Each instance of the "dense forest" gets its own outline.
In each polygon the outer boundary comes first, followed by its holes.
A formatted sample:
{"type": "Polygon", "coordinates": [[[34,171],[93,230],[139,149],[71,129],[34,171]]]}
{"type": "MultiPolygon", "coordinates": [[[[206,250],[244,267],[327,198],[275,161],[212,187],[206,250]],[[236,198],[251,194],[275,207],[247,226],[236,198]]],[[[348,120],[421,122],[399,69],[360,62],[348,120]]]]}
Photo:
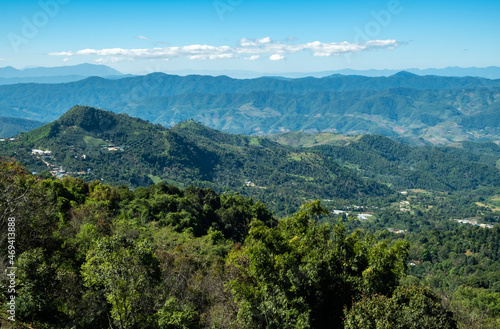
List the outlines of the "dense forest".
{"type": "Polygon", "coordinates": [[[56,121],[0,143],[0,225],[4,233],[0,237],[0,260],[1,284],[1,326],[20,328],[221,328],[498,328],[500,324],[500,197],[498,161],[500,150],[497,144],[464,142],[444,147],[412,146],[378,135],[345,136],[334,134],[285,133],[266,138],[222,133],[193,121],[185,121],[169,129],[140,119],[77,105],[56,121]]]}
{"type": "MultiPolygon", "coordinates": [[[[1,219],[2,231],[15,226],[15,242],[11,243],[4,234],[0,243],[1,250],[15,250],[9,258],[3,256],[1,265],[4,272],[11,259],[17,267],[15,279],[15,316],[17,327],[54,328],[339,328],[494,328],[498,326],[498,278],[492,269],[498,269],[498,229],[462,228],[447,232],[425,231],[405,238],[384,231],[349,230],[350,222],[340,218],[336,219],[317,201],[303,205],[299,211],[285,218],[276,218],[263,203],[234,194],[217,195],[213,190],[190,186],[184,189],[162,183],[132,190],[126,186],[113,187],[96,181],[89,183],[77,178],[46,179],[30,174],[16,162],[3,158],[0,164],[1,219]],[[480,271],[483,276],[466,276],[480,271]]],[[[6,289],[2,289],[2,306],[7,311],[10,297],[6,289]]],[[[10,285],[3,276],[2,287],[10,285]]]]}
{"type": "Polygon", "coordinates": [[[237,192],[272,204],[273,208],[284,213],[287,207],[294,213],[304,202],[323,198],[343,200],[347,199],[388,197],[394,193],[384,185],[363,177],[353,170],[329,160],[321,155],[281,145],[263,138],[222,133],[192,121],[184,122],[170,129],[122,114],[117,114],[88,107],[76,106],[52,123],[19,136],[16,141],[0,144],[0,154],[15,157],[36,172],[63,170],[89,181],[97,179],[112,185],[126,184],[132,187],[147,186],[154,182],[165,181],[178,186],[192,185],[212,188],[218,192],[237,192]],[[37,156],[32,154],[33,148],[51,151],[50,156],[37,156]]]}
{"type": "Polygon", "coordinates": [[[478,202],[494,199],[500,174],[495,166],[500,156],[500,147],[493,143],[464,143],[462,147],[414,147],[377,135],[344,136],[335,134],[323,134],[315,135],[300,133],[281,134],[267,138],[223,133],[193,121],[185,121],[169,129],[129,116],[77,105],[52,123],[20,135],[15,141],[0,143],[0,154],[14,157],[29,166],[31,171],[41,173],[50,171],[56,175],[73,175],[88,181],[97,180],[115,186],[125,184],[133,188],[163,181],[180,187],[192,185],[214,189],[217,193],[230,192],[261,200],[280,216],[294,213],[303,204],[317,199],[328,200],[328,205],[334,207],[348,204],[385,206],[404,199],[397,191],[409,189],[423,189],[435,192],[474,194],[471,198],[478,202]],[[33,154],[34,149],[51,152],[48,154],[33,154]]]}
{"type": "Polygon", "coordinates": [[[17,118],[5,117],[0,117],[0,138],[7,138],[14,137],[21,132],[26,132],[35,129],[45,124],[42,122],[31,120],[17,118]]]}

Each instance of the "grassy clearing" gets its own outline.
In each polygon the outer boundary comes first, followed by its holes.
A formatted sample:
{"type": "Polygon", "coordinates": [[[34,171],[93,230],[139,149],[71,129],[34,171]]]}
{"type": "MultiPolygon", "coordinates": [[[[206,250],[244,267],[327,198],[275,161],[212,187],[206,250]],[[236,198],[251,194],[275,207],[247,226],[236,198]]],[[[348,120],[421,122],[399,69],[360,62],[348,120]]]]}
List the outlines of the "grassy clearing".
{"type": "Polygon", "coordinates": [[[85,143],[89,146],[94,147],[98,147],[107,143],[102,139],[96,138],[89,136],[84,136],[83,138],[85,143]]]}
{"type": "Polygon", "coordinates": [[[154,184],[157,184],[163,181],[160,177],[152,175],[153,174],[149,174],[148,177],[152,180],[154,184]]]}

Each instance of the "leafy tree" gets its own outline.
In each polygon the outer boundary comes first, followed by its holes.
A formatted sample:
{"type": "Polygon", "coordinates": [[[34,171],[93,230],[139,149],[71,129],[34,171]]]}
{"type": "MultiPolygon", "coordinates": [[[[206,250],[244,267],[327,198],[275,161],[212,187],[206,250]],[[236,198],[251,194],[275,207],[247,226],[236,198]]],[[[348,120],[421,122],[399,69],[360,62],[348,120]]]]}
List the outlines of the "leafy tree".
{"type": "Polygon", "coordinates": [[[390,248],[385,244],[376,245],[374,254],[385,252],[391,255],[375,262],[376,257],[369,256],[367,243],[360,240],[358,232],[348,236],[341,225],[336,226],[331,239],[331,230],[327,225],[319,226],[314,218],[329,213],[317,201],[304,206],[294,216],[280,220],[277,227],[271,228],[258,221],[252,223],[249,234],[242,248],[234,249],[229,257],[228,264],[236,269],[238,277],[229,283],[240,309],[238,315],[242,326],[258,328],[342,328],[342,308],[350,306],[352,300],[358,298],[364,293],[390,291],[397,285],[397,280],[402,274],[409,246],[404,243],[397,244],[390,248]]]}
{"type": "Polygon", "coordinates": [[[166,301],[164,305],[158,312],[158,324],[160,329],[190,329],[196,327],[198,314],[197,313],[193,306],[179,304],[179,302],[174,296],[166,301]]]}
{"type": "Polygon", "coordinates": [[[58,284],[57,271],[57,264],[49,259],[46,251],[40,248],[36,248],[25,252],[19,258],[18,264],[19,282],[20,286],[19,295],[17,302],[19,318],[23,320],[32,321],[37,318],[40,319],[46,318],[49,313],[57,313],[57,301],[54,295],[58,284]]]}
{"type": "Polygon", "coordinates": [[[391,297],[379,295],[374,296],[370,298],[364,298],[356,303],[349,309],[345,311],[345,329],[418,329],[422,328],[433,329],[452,329],[457,328],[456,322],[453,318],[453,314],[442,306],[440,297],[427,287],[419,286],[412,286],[408,287],[397,287],[391,297]]]}
{"type": "Polygon", "coordinates": [[[132,328],[147,327],[151,320],[149,316],[153,310],[153,302],[155,285],[159,279],[159,264],[151,246],[145,241],[132,241],[120,236],[107,237],[97,241],[94,248],[88,252],[86,261],[82,267],[83,278],[87,287],[98,290],[103,289],[105,297],[111,308],[111,316],[114,325],[120,328],[132,328]]]}

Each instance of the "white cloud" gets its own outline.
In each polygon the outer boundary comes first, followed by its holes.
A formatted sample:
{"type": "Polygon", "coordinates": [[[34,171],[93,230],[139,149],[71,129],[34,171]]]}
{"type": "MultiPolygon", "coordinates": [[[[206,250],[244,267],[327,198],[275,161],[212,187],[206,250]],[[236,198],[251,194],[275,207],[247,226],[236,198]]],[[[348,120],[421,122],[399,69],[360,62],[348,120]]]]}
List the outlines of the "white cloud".
{"type": "Polygon", "coordinates": [[[274,54],[270,56],[269,59],[273,61],[279,61],[284,60],[285,57],[282,55],[278,54],[274,54]]]}
{"type": "Polygon", "coordinates": [[[76,51],[66,51],[49,53],[49,55],[56,56],[89,56],[112,57],[111,61],[128,60],[153,59],[167,60],[177,58],[187,58],[193,60],[212,60],[238,58],[241,54],[247,60],[255,60],[260,58],[260,55],[268,55],[270,60],[283,60],[287,55],[305,51],[310,52],[313,56],[320,57],[333,56],[348,53],[353,53],[381,49],[394,49],[402,44],[394,40],[373,40],[362,43],[336,42],[327,43],[318,41],[306,43],[297,44],[275,41],[268,37],[258,39],[249,39],[245,38],[239,39],[239,47],[203,45],[198,44],[176,47],[159,47],[143,49],[125,49],[121,48],[99,49],[84,49],[76,51]]]}
{"type": "Polygon", "coordinates": [[[266,44],[271,42],[271,41],[270,37],[264,37],[266,38],[258,39],[256,40],[261,44],[266,44]]]}
{"type": "Polygon", "coordinates": [[[137,35],[139,36],[136,36],[136,38],[149,41],[152,39],[149,38],[141,35],[137,35]]]}
{"type": "Polygon", "coordinates": [[[256,60],[260,58],[260,55],[253,55],[249,57],[244,58],[246,59],[244,60],[256,60]]]}
{"type": "Polygon", "coordinates": [[[189,56],[189,59],[194,60],[205,60],[210,59],[208,60],[223,59],[233,58],[236,56],[233,54],[227,53],[229,54],[210,54],[212,55],[205,54],[195,55],[189,56]]]}
{"type": "Polygon", "coordinates": [[[240,46],[243,47],[249,47],[256,46],[259,44],[255,41],[253,41],[251,40],[246,38],[242,38],[241,40],[240,38],[240,46]]]}
{"type": "Polygon", "coordinates": [[[95,60],[96,63],[103,64],[111,64],[126,61],[132,61],[131,59],[123,57],[112,56],[108,56],[108,57],[99,58],[95,60]]]}

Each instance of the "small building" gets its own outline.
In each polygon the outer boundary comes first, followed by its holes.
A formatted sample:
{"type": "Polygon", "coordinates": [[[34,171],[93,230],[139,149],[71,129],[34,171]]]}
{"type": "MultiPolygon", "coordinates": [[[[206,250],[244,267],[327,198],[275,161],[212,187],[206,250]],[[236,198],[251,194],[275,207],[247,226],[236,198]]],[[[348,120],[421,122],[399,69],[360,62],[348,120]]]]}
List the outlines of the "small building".
{"type": "Polygon", "coordinates": [[[39,155],[43,155],[50,156],[52,152],[51,151],[47,151],[36,149],[32,149],[32,154],[39,155]]]}
{"type": "Polygon", "coordinates": [[[364,213],[360,213],[362,214],[358,214],[357,218],[360,220],[366,220],[373,216],[372,214],[364,213]]]}
{"type": "Polygon", "coordinates": [[[408,231],[406,230],[398,230],[391,228],[387,228],[387,232],[388,231],[392,233],[399,234],[404,234],[408,231]]]}

